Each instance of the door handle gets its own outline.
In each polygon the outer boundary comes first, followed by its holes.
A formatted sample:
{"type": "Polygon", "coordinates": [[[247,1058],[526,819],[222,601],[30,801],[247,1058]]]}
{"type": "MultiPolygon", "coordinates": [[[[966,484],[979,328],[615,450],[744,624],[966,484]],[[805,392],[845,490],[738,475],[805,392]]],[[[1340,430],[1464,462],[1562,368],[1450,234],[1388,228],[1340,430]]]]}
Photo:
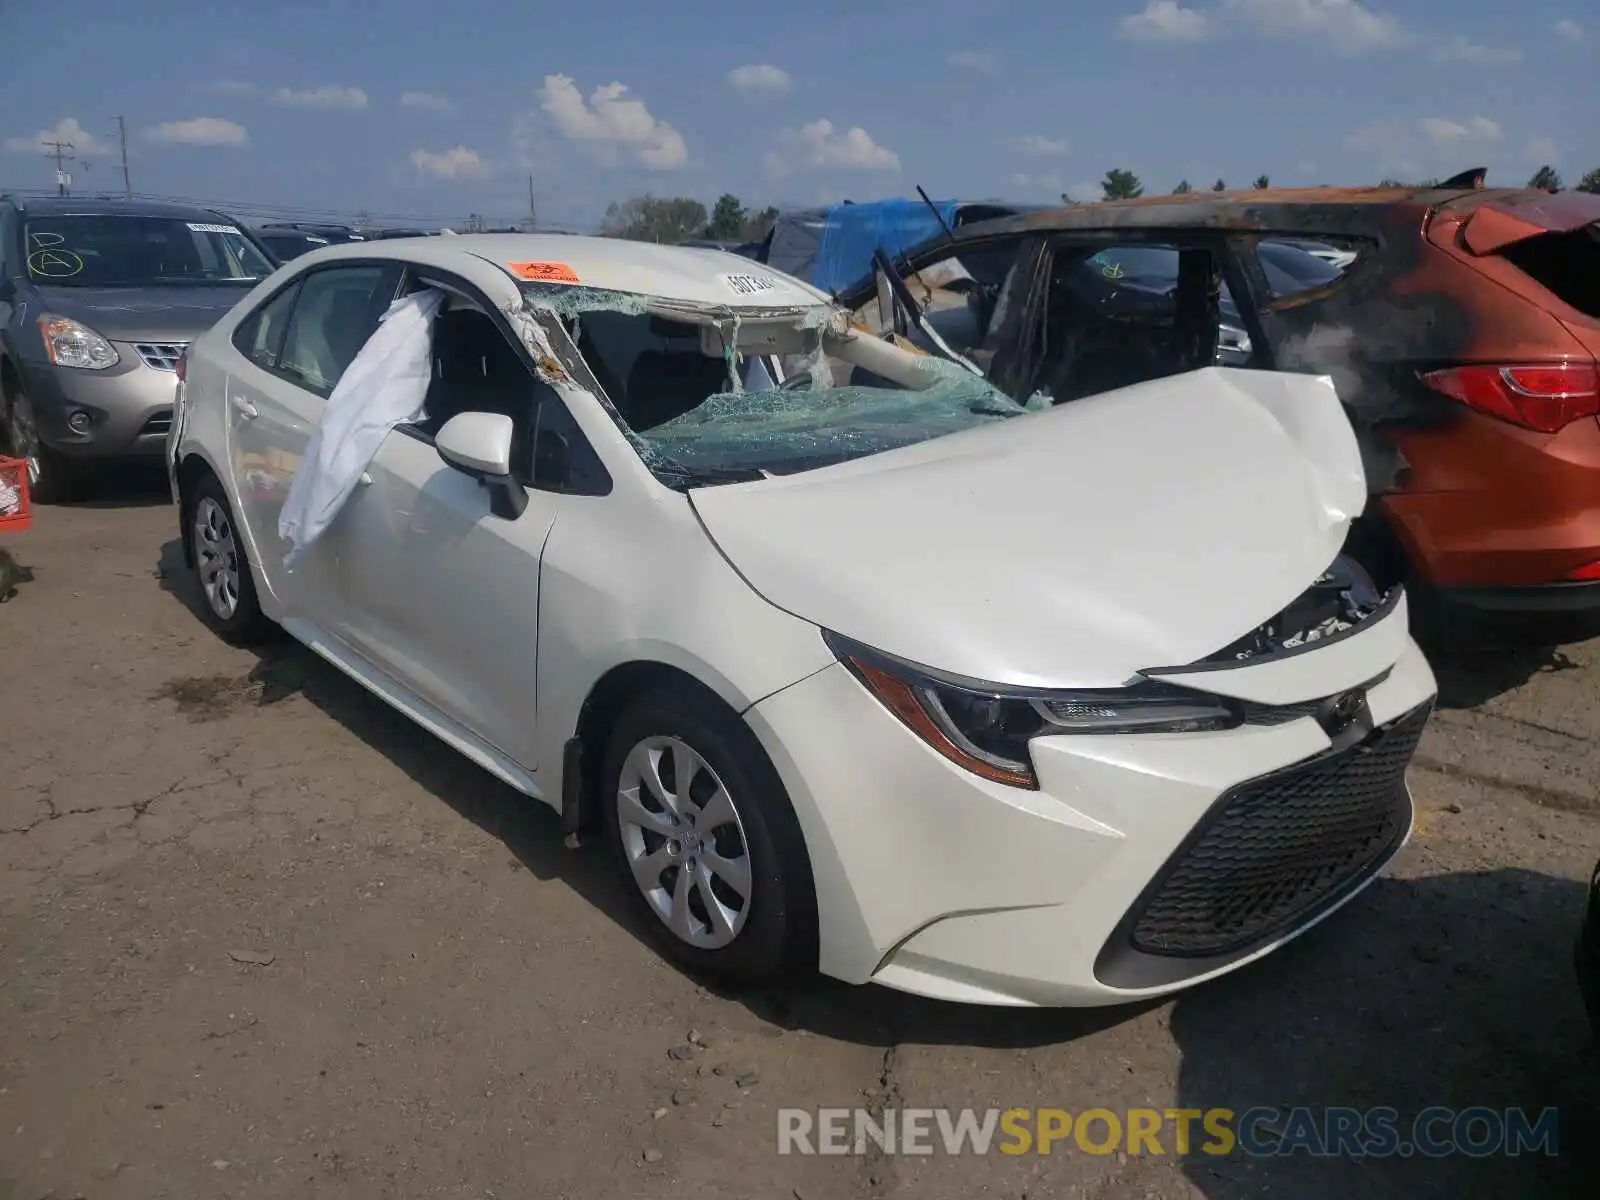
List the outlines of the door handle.
{"type": "Polygon", "coordinates": [[[258,415],[258,410],[252,402],[240,396],[231,396],[230,401],[231,406],[242,416],[247,419],[255,419],[258,415]]]}

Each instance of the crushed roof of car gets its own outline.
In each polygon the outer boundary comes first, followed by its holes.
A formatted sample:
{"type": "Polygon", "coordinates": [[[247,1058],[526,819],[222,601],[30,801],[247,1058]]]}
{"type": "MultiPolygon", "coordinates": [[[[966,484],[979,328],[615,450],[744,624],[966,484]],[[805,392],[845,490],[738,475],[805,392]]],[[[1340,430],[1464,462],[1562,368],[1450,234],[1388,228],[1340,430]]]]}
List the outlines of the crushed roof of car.
{"type": "Polygon", "coordinates": [[[742,256],[712,249],[674,246],[584,235],[507,233],[438,236],[415,240],[350,243],[318,249],[296,263],[366,257],[398,259],[448,270],[470,258],[496,266],[517,283],[568,285],[722,307],[812,306],[829,303],[829,296],[802,282],[742,256]]]}

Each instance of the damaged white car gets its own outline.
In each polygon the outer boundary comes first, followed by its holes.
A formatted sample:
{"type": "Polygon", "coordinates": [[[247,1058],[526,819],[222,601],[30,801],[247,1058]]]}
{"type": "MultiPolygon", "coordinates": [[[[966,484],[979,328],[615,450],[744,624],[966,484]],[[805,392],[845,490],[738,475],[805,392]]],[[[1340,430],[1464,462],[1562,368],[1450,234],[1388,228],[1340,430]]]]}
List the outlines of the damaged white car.
{"type": "Polygon", "coordinates": [[[490,772],[608,842],[645,922],[680,963],[748,983],[809,971],[956,1000],[1019,1005],[1100,1005],[1163,993],[1240,966],[1317,923],[1371,881],[1407,838],[1413,813],[1404,775],[1433,702],[1434,676],[1408,634],[1404,594],[1379,595],[1338,552],[1366,493],[1354,437],[1327,379],[1211,367],[1052,408],[1017,404],[962,367],[853,329],[820,292],[757,264],[718,252],[576,237],[491,235],[327,247],[282,267],[188,351],[168,450],[184,545],[216,631],[238,641],[281,627],[490,772]]]}

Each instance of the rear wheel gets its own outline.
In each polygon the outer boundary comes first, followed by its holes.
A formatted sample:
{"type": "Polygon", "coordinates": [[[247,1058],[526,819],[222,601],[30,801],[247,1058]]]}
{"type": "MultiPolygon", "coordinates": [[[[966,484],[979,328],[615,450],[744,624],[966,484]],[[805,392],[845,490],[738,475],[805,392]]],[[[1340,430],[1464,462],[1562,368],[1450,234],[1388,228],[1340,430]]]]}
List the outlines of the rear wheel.
{"type": "Polygon", "coordinates": [[[744,985],[771,983],[816,968],[816,902],[809,861],[799,825],[781,782],[749,727],[716,700],[686,687],[657,690],[628,706],[614,726],[605,755],[601,799],[610,840],[632,902],[664,953],[686,967],[744,985]]]}
{"type": "Polygon", "coordinates": [[[260,610],[250,563],[227,499],[219,482],[208,473],[197,484],[184,521],[184,536],[201,585],[203,614],[210,627],[225,640],[236,645],[253,645],[269,639],[277,628],[260,610]]]}

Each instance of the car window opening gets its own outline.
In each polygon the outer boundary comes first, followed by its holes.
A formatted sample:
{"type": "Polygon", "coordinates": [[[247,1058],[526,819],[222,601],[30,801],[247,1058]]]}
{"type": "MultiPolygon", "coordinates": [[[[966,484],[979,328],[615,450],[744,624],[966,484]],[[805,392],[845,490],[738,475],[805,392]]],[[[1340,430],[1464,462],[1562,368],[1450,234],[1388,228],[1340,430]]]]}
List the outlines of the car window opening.
{"type": "Polygon", "coordinates": [[[776,320],[754,311],[715,321],[679,319],[652,312],[569,305],[558,324],[653,471],[670,483],[730,482],[814,469],[913,444],[1023,414],[1029,409],[1000,394],[980,377],[944,361],[874,340],[825,333],[833,310],[823,305],[776,320]],[[834,385],[835,365],[851,379],[846,385],[834,385]]]}
{"type": "Polygon", "coordinates": [[[1562,302],[1589,317],[1600,318],[1600,224],[1594,224],[1569,232],[1549,232],[1509,244],[1501,253],[1507,260],[1562,302]]]}

